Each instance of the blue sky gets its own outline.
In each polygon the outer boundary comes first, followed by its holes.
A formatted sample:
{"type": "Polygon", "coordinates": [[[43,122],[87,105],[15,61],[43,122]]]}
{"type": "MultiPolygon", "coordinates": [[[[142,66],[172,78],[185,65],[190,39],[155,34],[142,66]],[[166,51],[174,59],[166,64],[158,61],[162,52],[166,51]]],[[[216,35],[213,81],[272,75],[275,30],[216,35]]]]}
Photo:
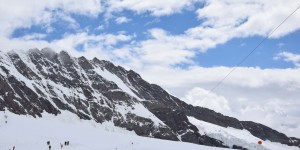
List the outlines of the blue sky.
{"type": "Polygon", "coordinates": [[[300,36],[300,10],[296,12],[239,67],[217,88],[212,92],[208,92],[224,77],[277,26],[300,5],[299,0],[180,0],[153,0],[149,1],[133,0],[111,0],[107,1],[97,0],[29,0],[25,1],[13,0],[8,1],[0,0],[0,49],[4,51],[15,50],[27,50],[31,48],[40,48],[49,47],[58,52],[62,50],[68,51],[71,55],[77,57],[82,55],[90,59],[94,57],[109,60],[128,69],[134,70],[149,82],[158,84],[172,94],[191,104],[207,107],[216,111],[245,120],[256,121],[270,126],[291,136],[300,136],[300,101],[300,48],[299,44],[300,36]]]}
{"type": "MultiPolygon", "coordinates": [[[[148,31],[154,28],[158,28],[168,32],[169,35],[179,36],[185,33],[188,29],[193,28],[205,23],[205,19],[198,18],[195,11],[204,7],[205,2],[197,2],[188,9],[184,9],[179,13],[157,16],[151,15],[151,12],[140,13],[130,10],[125,10],[117,13],[113,13],[111,17],[106,17],[107,14],[101,13],[93,17],[74,13],[69,15],[70,18],[75,19],[73,23],[58,17],[49,23],[53,31],[49,32],[43,23],[41,24],[34,24],[30,26],[15,28],[9,38],[20,38],[32,34],[45,34],[43,40],[50,42],[61,39],[67,34],[75,34],[79,32],[86,32],[93,35],[102,34],[117,34],[121,32],[130,35],[134,35],[133,41],[140,42],[149,39],[148,31]],[[117,23],[115,19],[119,17],[125,17],[129,22],[117,23]]],[[[218,44],[214,47],[210,48],[205,52],[196,52],[194,56],[190,58],[194,61],[195,64],[205,67],[224,66],[232,67],[238,64],[267,34],[262,36],[258,35],[236,38],[232,38],[224,43],[218,44]]],[[[298,43],[300,35],[300,31],[296,30],[295,31],[275,39],[273,38],[269,39],[260,46],[241,66],[267,68],[291,68],[295,66],[293,63],[284,61],[282,60],[274,59],[278,53],[285,51],[295,54],[299,53],[299,48],[298,43]]],[[[130,44],[131,40],[125,42],[121,42],[114,45],[115,48],[119,48],[130,44]]],[[[75,50],[84,51],[83,46],[79,45],[74,48],[75,50]]],[[[190,66],[180,62],[175,66],[184,67],[182,68],[190,66]]],[[[52,13],[63,12],[62,10],[53,10],[52,13]]],[[[271,25],[274,29],[280,22],[276,23],[271,25]]],[[[293,12],[291,8],[289,12],[293,12]]],[[[281,28],[285,28],[284,24],[281,28]]]]}

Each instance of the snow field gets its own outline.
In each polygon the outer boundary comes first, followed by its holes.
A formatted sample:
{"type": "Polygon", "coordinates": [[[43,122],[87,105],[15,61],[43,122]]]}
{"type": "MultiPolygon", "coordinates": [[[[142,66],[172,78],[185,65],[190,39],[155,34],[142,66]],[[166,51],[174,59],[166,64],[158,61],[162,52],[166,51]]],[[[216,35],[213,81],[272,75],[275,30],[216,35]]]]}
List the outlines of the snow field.
{"type": "Polygon", "coordinates": [[[51,150],[60,150],[60,143],[64,144],[64,141],[70,141],[70,145],[62,147],[65,150],[161,150],[159,149],[168,150],[197,150],[201,149],[214,150],[224,150],[220,148],[208,147],[189,143],[155,139],[152,138],[140,137],[134,133],[118,127],[114,127],[112,122],[108,122],[101,124],[93,122],[95,121],[80,120],[77,116],[66,111],[60,115],[56,116],[44,113],[42,118],[34,118],[31,116],[21,116],[6,112],[8,116],[8,123],[4,124],[4,113],[3,110],[0,114],[0,150],[8,150],[15,146],[17,150],[48,150],[47,141],[50,141],[51,145],[51,150]]]}

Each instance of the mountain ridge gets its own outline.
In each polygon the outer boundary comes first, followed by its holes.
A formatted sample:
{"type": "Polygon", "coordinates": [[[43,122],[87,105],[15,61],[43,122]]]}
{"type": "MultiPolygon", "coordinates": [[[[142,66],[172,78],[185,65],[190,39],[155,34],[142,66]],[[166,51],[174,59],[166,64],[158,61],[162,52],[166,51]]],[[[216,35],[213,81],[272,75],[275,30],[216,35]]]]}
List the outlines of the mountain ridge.
{"type": "Polygon", "coordinates": [[[300,140],[296,138],[287,136],[261,124],[256,123],[249,121],[240,121],[235,118],[223,115],[206,108],[190,105],[171,95],[159,86],[155,84],[151,84],[146,81],[138,74],[132,70],[127,70],[120,66],[116,66],[110,62],[96,58],[89,60],[82,56],[78,58],[72,57],[65,51],[57,53],[48,48],[40,50],[33,49],[26,51],[20,51],[0,52],[0,111],[7,110],[17,114],[27,115],[28,114],[37,117],[42,117],[43,111],[58,116],[63,109],[75,114],[82,119],[89,120],[94,120],[99,123],[107,121],[113,121],[114,125],[135,132],[137,135],[162,139],[188,142],[211,146],[237,148],[243,148],[243,145],[229,145],[220,140],[199,133],[199,129],[189,121],[188,117],[193,117],[199,120],[203,121],[224,127],[231,127],[236,129],[249,131],[252,135],[261,139],[293,146],[300,146],[300,140]]]}

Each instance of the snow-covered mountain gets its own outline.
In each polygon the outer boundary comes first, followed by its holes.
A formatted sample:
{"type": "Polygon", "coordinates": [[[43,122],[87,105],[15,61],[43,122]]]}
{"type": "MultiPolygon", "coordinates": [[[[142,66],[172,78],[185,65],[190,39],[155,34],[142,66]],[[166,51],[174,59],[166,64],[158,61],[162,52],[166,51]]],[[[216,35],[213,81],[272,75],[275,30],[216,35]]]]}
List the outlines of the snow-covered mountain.
{"type": "MultiPolygon", "coordinates": [[[[11,113],[12,118],[21,118],[14,115],[14,113],[26,118],[27,115],[34,117],[38,120],[45,119],[45,116],[54,115],[58,118],[65,116],[73,115],[78,117],[83,121],[93,122],[100,126],[108,125],[112,128],[116,128],[131,131],[140,136],[176,141],[180,141],[209,146],[242,149],[287,149],[297,149],[300,144],[300,139],[287,136],[261,124],[248,121],[240,121],[234,118],[222,115],[206,108],[198,107],[190,105],[171,95],[159,86],[154,84],[151,84],[142,79],[140,75],[131,70],[126,70],[120,66],[115,66],[113,63],[96,58],[89,60],[84,57],[77,58],[70,56],[67,52],[63,51],[56,53],[48,48],[40,50],[34,49],[26,51],[14,51],[6,52],[0,51],[0,111],[4,112],[11,113]],[[258,139],[264,141],[262,145],[257,144],[258,139]]],[[[22,125],[16,125],[15,128],[22,128],[22,125]]],[[[30,125],[38,127],[39,123],[30,125]]],[[[10,122],[4,125],[9,126],[10,122]]]]}

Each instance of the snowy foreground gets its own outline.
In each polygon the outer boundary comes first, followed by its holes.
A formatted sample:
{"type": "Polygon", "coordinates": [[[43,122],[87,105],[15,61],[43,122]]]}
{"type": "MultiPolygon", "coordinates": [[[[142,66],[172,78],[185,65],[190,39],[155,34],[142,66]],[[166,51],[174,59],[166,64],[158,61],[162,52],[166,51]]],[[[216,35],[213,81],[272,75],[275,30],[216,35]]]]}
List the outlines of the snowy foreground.
{"type": "MultiPolygon", "coordinates": [[[[142,137],[137,136],[134,132],[131,132],[118,127],[114,127],[112,123],[110,122],[99,124],[92,121],[87,121],[81,120],[73,114],[67,112],[63,112],[63,115],[55,116],[47,114],[43,114],[43,118],[34,118],[30,116],[20,116],[6,112],[7,117],[7,124],[5,121],[4,112],[0,112],[0,150],[8,150],[15,146],[15,150],[48,150],[47,141],[50,141],[52,146],[51,150],[61,150],[60,143],[64,143],[64,141],[70,141],[70,145],[62,148],[66,150],[207,150],[223,150],[223,148],[217,148],[204,146],[182,142],[178,142],[142,137]]],[[[198,129],[205,126],[206,128],[203,132],[223,138],[230,138],[234,140],[233,135],[238,133],[228,134],[231,129],[223,131],[218,134],[214,133],[222,129],[210,124],[206,124],[202,122],[198,122],[198,129]]],[[[268,142],[267,147],[270,148],[254,147],[257,149],[299,149],[295,147],[290,147],[275,143],[268,142]]],[[[252,140],[248,135],[244,140],[252,140]]],[[[188,119],[195,121],[191,118],[188,119]]]]}
{"type": "Polygon", "coordinates": [[[212,150],[220,150],[220,148],[213,148],[194,144],[149,138],[138,136],[134,133],[118,127],[114,127],[112,123],[99,124],[94,122],[81,120],[76,116],[65,111],[63,115],[55,116],[44,113],[43,118],[36,119],[30,116],[20,116],[8,113],[7,124],[5,124],[4,113],[0,111],[0,150],[8,150],[15,146],[17,150],[48,150],[47,141],[50,141],[52,146],[51,150],[57,150],[61,149],[59,144],[65,141],[70,141],[70,145],[62,148],[65,150],[135,150],[184,150],[182,149],[191,150],[207,149],[212,150]]]}

